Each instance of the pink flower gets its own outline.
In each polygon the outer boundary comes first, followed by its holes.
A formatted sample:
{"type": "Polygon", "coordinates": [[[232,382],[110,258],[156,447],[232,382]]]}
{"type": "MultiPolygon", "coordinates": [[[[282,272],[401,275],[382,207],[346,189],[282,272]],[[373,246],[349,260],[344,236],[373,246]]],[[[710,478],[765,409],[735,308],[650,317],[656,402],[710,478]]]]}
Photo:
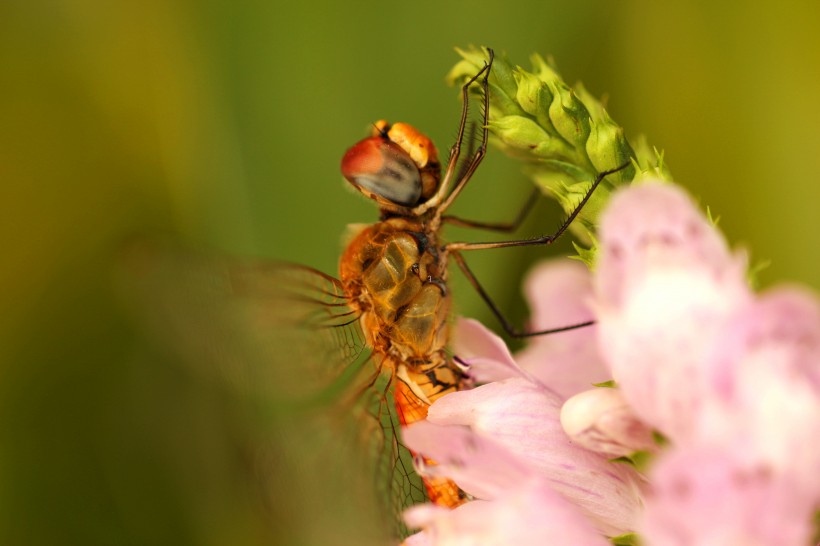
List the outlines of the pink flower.
{"type": "Polygon", "coordinates": [[[642,530],[649,544],[804,544],[808,536],[808,523],[820,500],[820,445],[805,439],[820,431],[820,302],[806,291],[780,289],[756,298],[747,287],[740,258],[731,254],[717,231],[709,224],[682,190],[673,186],[650,183],[619,192],[602,217],[600,258],[596,276],[596,307],[599,319],[599,345],[628,403],[644,421],[654,426],[671,440],[669,451],[648,475],[654,494],[648,502],[642,530]]]}
{"type": "Polygon", "coordinates": [[[608,542],[578,508],[555,491],[550,480],[545,477],[525,458],[518,457],[494,441],[465,427],[449,425],[445,426],[422,422],[406,429],[405,440],[412,446],[436,458],[438,464],[425,470],[434,475],[446,475],[456,480],[468,492],[485,500],[474,500],[453,510],[429,505],[418,506],[406,511],[407,524],[426,530],[406,540],[406,546],[449,546],[472,545],[516,546],[548,544],[574,546],[605,546],[608,542]]]}
{"type": "MultiPolygon", "coordinates": [[[[501,338],[476,321],[460,318],[454,329],[454,347],[459,357],[470,364],[470,374],[479,384],[517,377],[529,379],[541,387],[562,397],[579,396],[561,410],[561,421],[571,440],[588,449],[610,456],[619,456],[654,448],[651,430],[635,416],[631,408],[625,403],[616,389],[590,389],[594,382],[604,382],[609,378],[595,343],[595,326],[548,336],[537,337],[514,358],[501,338]],[[590,411],[590,401],[597,407],[594,415],[590,411]]],[[[584,301],[591,298],[591,274],[579,263],[568,260],[551,260],[538,265],[525,283],[526,291],[535,313],[530,328],[540,329],[557,326],[559,310],[568,309],[570,323],[577,324],[593,318],[584,301]]]]}
{"type": "MultiPolygon", "coordinates": [[[[559,416],[562,400],[555,394],[532,381],[522,378],[511,378],[482,386],[472,390],[453,393],[438,400],[429,410],[428,422],[440,425],[450,425],[453,429],[467,427],[480,437],[489,439],[532,469],[531,473],[548,483],[554,490],[576,505],[603,534],[614,536],[634,530],[641,503],[637,476],[628,466],[610,462],[607,457],[589,451],[572,443],[561,427],[559,416]]],[[[444,472],[469,493],[490,500],[497,491],[495,471],[489,468],[480,483],[465,482],[464,477],[445,464],[449,457],[446,449],[442,453],[432,445],[420,442],[414,432],[412,426],[405,433],[405,441],[411,449],[429,456],[440,464],[435,473],[444,472]]]]}
{"type": "MultiPolygon", "coordinates": [[[[475,321],[459,319],[453,334],[453,346],[457,355],[471,364],[471,372],[480,383],[521,376],[532,377],[564,399],[612,378],[597,349],[595,326],[530,339],[527,346],[513,358],[503,340],[475,321]]],[[[524,290],[532,310],[528,330],[541,330],[586,322],[595,319],[588,303],[592,296],[592,279],[590,273],[580,262],[565,259],[546,261],[536,267],[527,277],[524,290]]]]}
{"type": "Polygon", "coordinates": [[[405,542],[405,546],[520,546],[524,545],[583,546],[606,546],[610,544],[572,505],[555,492],[543,481],[533,480],[509,491],[493,501],[475,500],[452,510],[430,505],[417,506],[407,511],[406,520],[410,526],[423,527],[425,531],[411,537],[405,542]]]}
{"type": "Polygon", "coordinates": [[[569,535],[578,544],[599,544],[600,538],[637,530],[646,546],[807,544],[811,533],[811,517],[820,507],[820,443],[812,440],[820,431],[820,301],[813,293],[793,288],[779,288],[757,296],[746,285],[744,256],[732,253],[720,234],[680,188],[651,182],[618,191],[602,216],[599,253],[592,294],[582,275],[562,266],[542,266],[529,280],[526,288],[533,305],[535,329],[559,326],[560,305],[569,308],[572,320],[587,320],[586,298],[599,326],[572,335],[534,343],[514,359],[502,341],[475,321],[460,321],[456,328],[456,352],[471,364],[471,374],[485,386],[444,396],[430,408],[428,422],[408,429],[406,439],[409,446],[440,463],[424,471],[449,477],[478,499],[451,512],[436,508],[420,508],[408,515],[409,521],[426,527],[418,544],[552,544],[569,535]],[[659,452],[648,472],[649,486],[644,510],[641,478],[630,467],[614,464],[599,452],[622,456],[638,449],[659,452]],[[607,378],[601,362],[617,382],[618,389],[587,389],[591,382],[607,378]],[[670,440],[664,448],[654,445],[652,427],[670,440]],[[563,366],[570,378],[559,377],[563,366]],[[594,341],[598,350],[583,346],[594,341]]]}
{"type": "Polygon", "coordinates": [[[503,340],[476,320],[471,319],[459,318],[453,330],[453,344],[456,354],[463,360],[469,364],[469,373],[471,378],[480,383],[487,383],[515,377],[531,378],[532,376],[518,366],[503,340]]]}

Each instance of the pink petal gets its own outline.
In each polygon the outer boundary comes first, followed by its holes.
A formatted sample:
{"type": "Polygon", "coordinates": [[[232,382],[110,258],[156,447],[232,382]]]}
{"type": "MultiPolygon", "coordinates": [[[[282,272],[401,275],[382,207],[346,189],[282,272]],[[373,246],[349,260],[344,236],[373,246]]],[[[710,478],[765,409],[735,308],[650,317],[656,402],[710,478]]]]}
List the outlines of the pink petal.
{"type": "Polygon", "coordinates": [[[533,480],[508,491],[504,496],[493,501],[472,501],[450,511],[425,507],[414,507],[406,512],[407,524],[425,527],[424,535],[431,546],[467,546],[471,545],[514,546],[541,546],[547,544],[555,546],[605,546],[609,543],[583,516],[577,509],[557,494],[543,480],[533,480]]]}
{"type": "Polygon", "coordinates": [[[712,390],[704,394],[711,404],[699,421],[699,440],[709,445],[721,446],[743,445],[745,461],[763,462],[779,472],[795,471],[803,475],[799,489],[815,501],[820,501],[820,445],[805,438],[820,431],[820,302],[813,294],[802,290],[782,288],[767,293],[737,313],[725,331],[711,358],[712,390]]]}
{"type": "Polygon", "coordinates": [[[633,276],[637,272],[643,278],[645,268],[656,266],[705,267],[719,280],[736,264],[723,237],[703,215],[682,188],[662,182],[649,182],[624,188],[615,193],[601,218],[599,254],[595,278],[597,298],[609,305],[624,305],[624,298],[642,282],[633,276]]]}
{"type": "Polygon", "coordinates": [[[755,357],[757,352],[775,352],[780,356],[774,361],[763,364],[784,377],[799,379],[820,396],[820,302],[815,294],[795,287],[783,287],[769,291],[740,310],[733,318],[711,358],[714,362],[713,381],[724,397],[731,397],[743,379],[743,358],[755,357]]]}
{"type": "Polygon", "coordinates": [[[683,191],[673,185],[649,183],[620,190],[602,216],[600,253],[596,276],[596,307],[599,320],[599,345],[615,379],[639,417],[674,440],[684,440],[692,435],[693,417],[703,409],[701,397],[708,374],[707,357],[732,313],[747,302],[750,296],[744,277],[744,262],[730,254],[722,237],[702,215],[683,191]]]}
{"type": "MultiPolygon", "coordinates": [[[[434,544],[431,540],[427,533],[422,531],[414,534],[406,538],[401,544],[401,546],[434,546],[434,544]]],[[[422,525],[415,525],[411,527],[417,528],[422,525]]]]}
{"type": "Polygon", "coordinates": [[[606,458],[573,444],[563,431],[559,419],[561,400],[558,396],[535,383],[522,379],[510,379],[447,395],[435,402],[429,410],[428,420],[434,423],[470,426],[477,433],[492,439],[535,468],[539,474],[547,478],[555,490],[582,508],[596,523],[602,532],[614,536],[627,532],[634,527],[634,522],[641,503],[634,472],[624,465],[611,463],[606,458]]]}
{"type": "MultiPolygon", "coordinates": [[[[594,384],[610,380],[611,376],[602,359],[595,342],[597,331],[595,325],[574,330],[531,338],[528,347],[516,354],[516,361],[542,383],[565,398],[589,388],[594,384]]],[[[578,261],[564,259],[545,261],[534,268],[525,281],[524,289],[532,311],[529,328],[533,330],[541,330],[572,325],[594,320],[594,315],[588,304],[592,294],[592,276],[585,266],[578,261]]]]}
{"type": "Polygon", "coordinates": [[[500,380],[512,377],[518,377],[527,375],[517,365],[503,340],[476,320],[471,319],[459,318],[453,330],[453,347],[456,355],[470,365],[468,372],[471,378],[481,383],[500,380]]]}
{"type": "Polygon", "coordinates": [[[532,467],[518,458],[503,447],[488,438],[476,434],[466,427],[452,425],[448,426],[438,425],[428,421],[422,421],[404,429],[403,440],[410,449],[435,460],[437,465],[424,467],[421,473],[432,476],[445,476],[454,480],[465,492],[482,499],[491,499],[500,495],[503,491],[534,478],[536,474],[532,467]]]}
{"type": "Polygon", "coordinates": [[[560,417],[563,428],[572,441],[590,450],[613,457],[630,455],[638,451],[655,451],[657,446],[650,428],[637,418],[619,390],[612,388],[596,388],[577,394],[566,401],[562,407],[560,417]]]}
{"type": "Polygon", "coordinates": [[[651,472],[652,491],[647,500],[642,535],[646,542],[654,546],[723,545],[731,546],[752,545],[804,546],[809,543],[812,506],[796,499],[792,493],[794,482],[772,473],[766,466],[745,467],[725,453],[714,451],[686,451],[678,450],[658,462],[651,472]]]}

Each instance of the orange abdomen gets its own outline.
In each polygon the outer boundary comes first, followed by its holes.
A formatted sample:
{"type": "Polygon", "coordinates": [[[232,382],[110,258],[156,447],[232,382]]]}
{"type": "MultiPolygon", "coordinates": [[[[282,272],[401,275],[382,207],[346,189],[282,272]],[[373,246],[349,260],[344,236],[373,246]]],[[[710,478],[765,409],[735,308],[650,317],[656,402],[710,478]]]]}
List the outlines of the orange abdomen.
{"type": "MultiPolygon", "coordinates": [[[[395,388],[395,400],[400,422],[405,426],[426,418],[429,405],[417,398],[406,383],[399,381],[395,388]]],[[[454,482],[446,478],[422,477],[430,501],[438,505],[452,508],[462,504],[466,500],[462,492],[454,482]]],[[[435,465],[434,461],[424,458],[424,464],[430,466],[435,465]]],[[[447,393],[440,392],[436,398],[447,393]]],[[[458,389],[454,386],[453,391],[458,389]]]]}

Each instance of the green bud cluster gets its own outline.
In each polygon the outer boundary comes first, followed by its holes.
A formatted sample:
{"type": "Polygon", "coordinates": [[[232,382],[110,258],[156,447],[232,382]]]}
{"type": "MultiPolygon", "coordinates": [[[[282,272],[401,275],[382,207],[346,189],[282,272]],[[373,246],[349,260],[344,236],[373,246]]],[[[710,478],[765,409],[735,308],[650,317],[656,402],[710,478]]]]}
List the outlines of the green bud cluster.
{"type": "MultiPolygon", "coordinates": [[[[565,83],[552,64],[536,54],[531,57],[532,71],[513,65],[502,55],[495,56],[489,81],[490,97],[489,128],[495,144],[508,154],[527,162],[525,173],[546,193],[554,197],[568,215],[573,211],[599,173],[629,163],[628,167],[607,177],[595,192],[570,229],[594,249],[594,228],[598,215],[615,186],[649,177],[672,180],[660,152],[649,147],[643,137],[629,143],[622,128],[611,119],[601,102],[578,83],[573,89],[565,83]]],[[[454,66],[446,78],[452,85],[462,85],[484,65],[488,57],[486,49],[472,48],[468,50],[457,50],[463,59],[454,66]]],[[[580,259],[594,261],[594,250],[578,248],[580,259]]],[[[478,82],[471,87],[471,92],[482,93],[482,86],[478,82]]]]}

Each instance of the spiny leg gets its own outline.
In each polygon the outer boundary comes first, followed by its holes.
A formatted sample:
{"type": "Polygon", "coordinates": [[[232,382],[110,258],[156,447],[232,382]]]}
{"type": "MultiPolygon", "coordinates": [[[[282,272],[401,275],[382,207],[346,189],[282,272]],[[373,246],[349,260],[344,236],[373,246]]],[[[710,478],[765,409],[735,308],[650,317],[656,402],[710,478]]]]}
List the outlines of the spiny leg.
{"type": "MultiPolygon", "coordinates": [[[[493,51],[488,49],[490,57],[489,62],[484,65],[475,75],[462,86],[462,92],[463,102],[461,116],[456,141],[450,150],[447,169],[436,193],[433,197],[413,209],[413,214],[419,216],[440,206],[446,195],[451,181],[456,173],[456,169],[461,153],[468,116],[469,103],[468,90],[470,85],[483,75],[489,72],[492,61],[493,51]]],[[[434,223],[440,222],[440,212],[435,212],[434,223]]]]}
{"type": "MultiPolygon", "coordinates": [[[[468,100],[468,90],[470,85],[478,79],[483,73],[482,86],[484,92],[482,130],[482,139],[480,145],[464,170],[462,175],[451,192],[444,201],[437,209],[436,216],[440,217],[453,202],[468,182],[480,164],[486,152],[489,135],[489,87],[488,80],[494,56],[493,50],[488,48],[489,58],[483,69],[466,83],[462,88],[463,98],[463,112],[456,145],[460,151],[466,120],[468,100]]],[[[454,159],[451,152],[450,162],[442,185],[445,187],[449,185],[458,157],[458,153],[454,159]]]]}

